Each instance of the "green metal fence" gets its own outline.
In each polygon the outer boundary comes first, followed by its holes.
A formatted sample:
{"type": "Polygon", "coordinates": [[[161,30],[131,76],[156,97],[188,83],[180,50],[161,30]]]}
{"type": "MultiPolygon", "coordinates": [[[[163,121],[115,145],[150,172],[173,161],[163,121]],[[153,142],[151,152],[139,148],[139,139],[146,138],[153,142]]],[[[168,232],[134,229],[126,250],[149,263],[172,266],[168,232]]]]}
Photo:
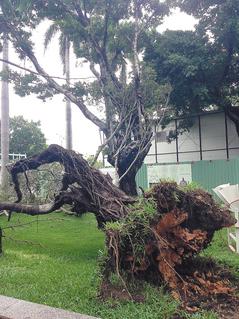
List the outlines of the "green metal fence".
{"type": "Polygon", "coordinates": [[[145,191],[148,187],[148,182],[147,165],[145,164],[144,163],[138,172],[136,176],[136,181],[138,189],[140,185],[145,191]]]}
{"type": "Polygon", "coordinates": [[[213,188],[221,184],[229,183],[234,184],[239,183],[239,158],[236,159],[226,160],[200,161],[192,164],[192,180],[196,182],[202,186],[209,191],[213,188]]]}
{"type": "MultiPolygon", "coordinates": [[[[221,184],[229,183],[234,184],[239,183],[239,158],[228,160],[222,160],[200,161],[192,163],[186,163],[192,166],[191,167],[192,181],[197,183],[205,189],[211,192],[213,188],[221,184]]],[[[144,164],[139,171],[136,178],[137,185],[145,189],[149,187],[150,178],[148,174],[148,166],[144,164]]],[[[180,167],[182,167],[182,172],[184,163],[178,164],[179,170],[180,172],[180,167]]],[[[159,167],[159,172],[163,165],[157,165],[156,168],[159,167]]],[[[170,165],[168,164],[166,169],[170,169],[170,165]]],[[[175,165],[171,165],[173,170],[174,166],[175,165]]]]}

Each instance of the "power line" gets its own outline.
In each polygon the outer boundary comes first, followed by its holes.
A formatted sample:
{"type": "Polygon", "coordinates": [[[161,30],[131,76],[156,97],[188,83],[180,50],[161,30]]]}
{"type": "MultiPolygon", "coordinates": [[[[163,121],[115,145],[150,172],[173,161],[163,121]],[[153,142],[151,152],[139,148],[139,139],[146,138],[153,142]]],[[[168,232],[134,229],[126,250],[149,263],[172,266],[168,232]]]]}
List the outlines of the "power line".
{"type": "MultiPolygon", "coordinates": [[[[23,70],[36,75],[41,76],[40,74],[32,70],[25,67],[19,65],[13,62],[0,58],[0,61],[3,62],[4,62],[10,65],[23,70]]],[[[71,80],[83,80],[96,79],[96,77],[92,76],[90,77],[75,77],[69,79],[71,80]]],[[[52,76],[48,75],[47,77],[54,79],[58,79],[66,81],[66,78],[57,76],[52,76]]]]}

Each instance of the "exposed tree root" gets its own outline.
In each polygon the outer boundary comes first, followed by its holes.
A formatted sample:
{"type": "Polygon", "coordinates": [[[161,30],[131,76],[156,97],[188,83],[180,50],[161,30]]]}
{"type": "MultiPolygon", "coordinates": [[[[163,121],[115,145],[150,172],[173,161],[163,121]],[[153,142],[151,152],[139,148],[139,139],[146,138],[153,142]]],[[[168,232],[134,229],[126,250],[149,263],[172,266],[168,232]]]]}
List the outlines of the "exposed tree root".
{"type": "Polygon", "coordinates": [[[170,183],[162,182],[145,195],[146,199],[140,204],[134,205],[131,214],[127,216],[120,222],[107,225],[107,241],[109,249],[109,256],[106,267],[111,271],[118,273],[125,272],[132,276],[147,280],[150,274],[151,280],[158,280],[167,284],[175,298],[180,300],[186,304],[196,298],[214,296],[218,294],[231,294],[233,290],[227,280],[222,280],[219,275],[214,276],[213,270],[203,271],[196,269],[190,273],[184,273],[194,259],[211,241],[215,230],[231,226],[236,222],[229,210],[220,208],[214,201],[210,195],[202,190],[198,190],[185,192],[178,188],[176,183],[170,183]]]}
{"type": "Polygon", "coordinates": [[[59,209],[65,204],[71,205],[72,211],[81,214],[88,212],[94,212],[100,228],[108,221],[112,221],[117,220],[125,216],[128,212],[127,204],[135,202],[135,199],[128,196],[114,185],[109,175],[103,175],[100,171],[89,166],[87,162],[81,155],[63,148],[57,145],[50,145],[47,150],[38,155],[16,162],[12,167],[10,171],[17,196],[16,203],[0,202],[0,210],[4,209],[26,214],[33,215],[47,214],[59,209]],[[19,182],[19,174],[24,173],[30,170],[36,170],[42,165],[53,163],[57,162],[61,164],[64,170],[62,178],[62,187],[60,193],[55,195],[54,202],[42,205],[28,205],[20,203],[22,199],[22,194],[19,182]]]}
{"type": "Polygon", "coordinates": [[[224,227],[232,226],[236,221],[229,210],[219,207],[214,201],[211,195],[201,190],[186,191],[178,187],[176,183],[162,182],[156,186],[150,191],[145,193],[143,199],[136,199],[129,196],[113,185],[110,177],[89,166],[80,154],[66,150],[56,145],[52,145],[39,155],[18,162],[10,169],[17,196],[16,203],[0,203],[0,210],[4,209],[32,215],[47,214],[59,209],[65,204],[70,205],[72,211],[82,214],[86,212],[91,212],[95,214],[99,227],[105,228],[106,236],[106,243],[108,250],[108,254],[105,266],[104,273],[106,280],[113,271],[120,277],[127,293],[127,284],[122,277],[124,272],[130,277],[135,277],[156,282],[166,283],[175,298],[179,299],[186,304],[196,298],[214,296],[218,294],[231,294],[233,290],[227,280],[222,279],[211,270],[203,271],[197,267],[191,272],[184,271],[191,265],[195,257],[211,242],[214,232],[224,227]],[[19,181],[19,174],[24,174],[29,170],[34,170],[48,163],[59,162],[64,170],[62,177],[62,186],[60,192],[55,197],[54,202],[43,205],[27,205],[21,203],[22,197],[19,181]]]}

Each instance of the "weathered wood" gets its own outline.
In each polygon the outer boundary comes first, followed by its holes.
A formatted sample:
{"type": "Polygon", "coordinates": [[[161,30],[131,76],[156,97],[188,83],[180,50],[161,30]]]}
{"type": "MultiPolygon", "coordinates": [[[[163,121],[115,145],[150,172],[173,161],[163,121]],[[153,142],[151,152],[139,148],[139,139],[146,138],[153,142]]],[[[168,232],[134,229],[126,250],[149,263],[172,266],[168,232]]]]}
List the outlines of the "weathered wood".
{"type": "Polygon", "coordinates": [[[110,177],[89,166],[88,162],[79,154],[73,151],[67,150],[57,145],[50,145],[47,149],[40,154],[29,158],[23,159],[17,162],[12,166],[10,171],[17,197],[16,203],[0,202],[0,209],[13,210],[14,212],[32,215],[46,214],[59,209],[65,204],[71,205],[73,211],[78,213],[93,212],[101,228],[106,221],[115,221],[125,216],[128,212],[127,204],[135,202],[135,200],[113,185],[110,177]],[[54,202],[43,205],[26,205],[21,203],[22,197],[19,181],[19,174],[24,173],[29,170],[34,170],[45,164],[49,164],[54,162],[59,162],[64,168],[64,173],[62,179],[62,187],[59,193],[55,197],[54,202]]]}

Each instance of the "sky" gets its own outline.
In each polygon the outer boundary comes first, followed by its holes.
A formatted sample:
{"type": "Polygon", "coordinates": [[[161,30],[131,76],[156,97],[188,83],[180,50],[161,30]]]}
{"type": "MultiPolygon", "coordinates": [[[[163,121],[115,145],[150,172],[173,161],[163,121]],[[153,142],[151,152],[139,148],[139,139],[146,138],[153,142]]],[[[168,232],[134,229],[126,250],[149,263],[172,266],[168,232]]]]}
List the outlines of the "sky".
{"type": "MultiPolygon", "coordinates": [[[[63,96],[58,95],[51,100],[44,102],[40,100],[33,95],[23,98],[16,95],[12,87],[10,87],[10,117],[20,115],[22,115],[26,120],[41,121],[41,128],[47,139],[48,144],[54,143],[65,146],[65,104],[63,100],[63,96]]],[[[73,149],[78,152],[83,154],[90,155],[94,154],[100,144],[100,137],[98,128],[83,116],[77,106],[72,103],[72,121],[73,143],[73,149]]],[[[49,24],[45,23],[40,25],[33,35],[33,39],[36,44],[35,49],[36,55],[40,63],[50,76],[63,76],[62,71],[62,65],[59,56],[57,36],[52,42],[46,52],[44,52],[43,44],[44,38],[44,34],[49,24]]],[[[192,30],[196,22],[193,17],[179,11],[175,10],[171,16],[165,18],[164,23],[157,29],[160,33],[167,29],[176,30],[192,30]]],[[[76,61],[72,58],[71,65],[71,77],[81,77],[86,78],[92,75],[88,67],[80,65],[76,65],[76,61]]],[[[11,49],[10,52],[9,61],[19,64],[17,57],[11,49]]],[[[34,67],[29,64],[28,67],[34,70],[34,67]]]]}

